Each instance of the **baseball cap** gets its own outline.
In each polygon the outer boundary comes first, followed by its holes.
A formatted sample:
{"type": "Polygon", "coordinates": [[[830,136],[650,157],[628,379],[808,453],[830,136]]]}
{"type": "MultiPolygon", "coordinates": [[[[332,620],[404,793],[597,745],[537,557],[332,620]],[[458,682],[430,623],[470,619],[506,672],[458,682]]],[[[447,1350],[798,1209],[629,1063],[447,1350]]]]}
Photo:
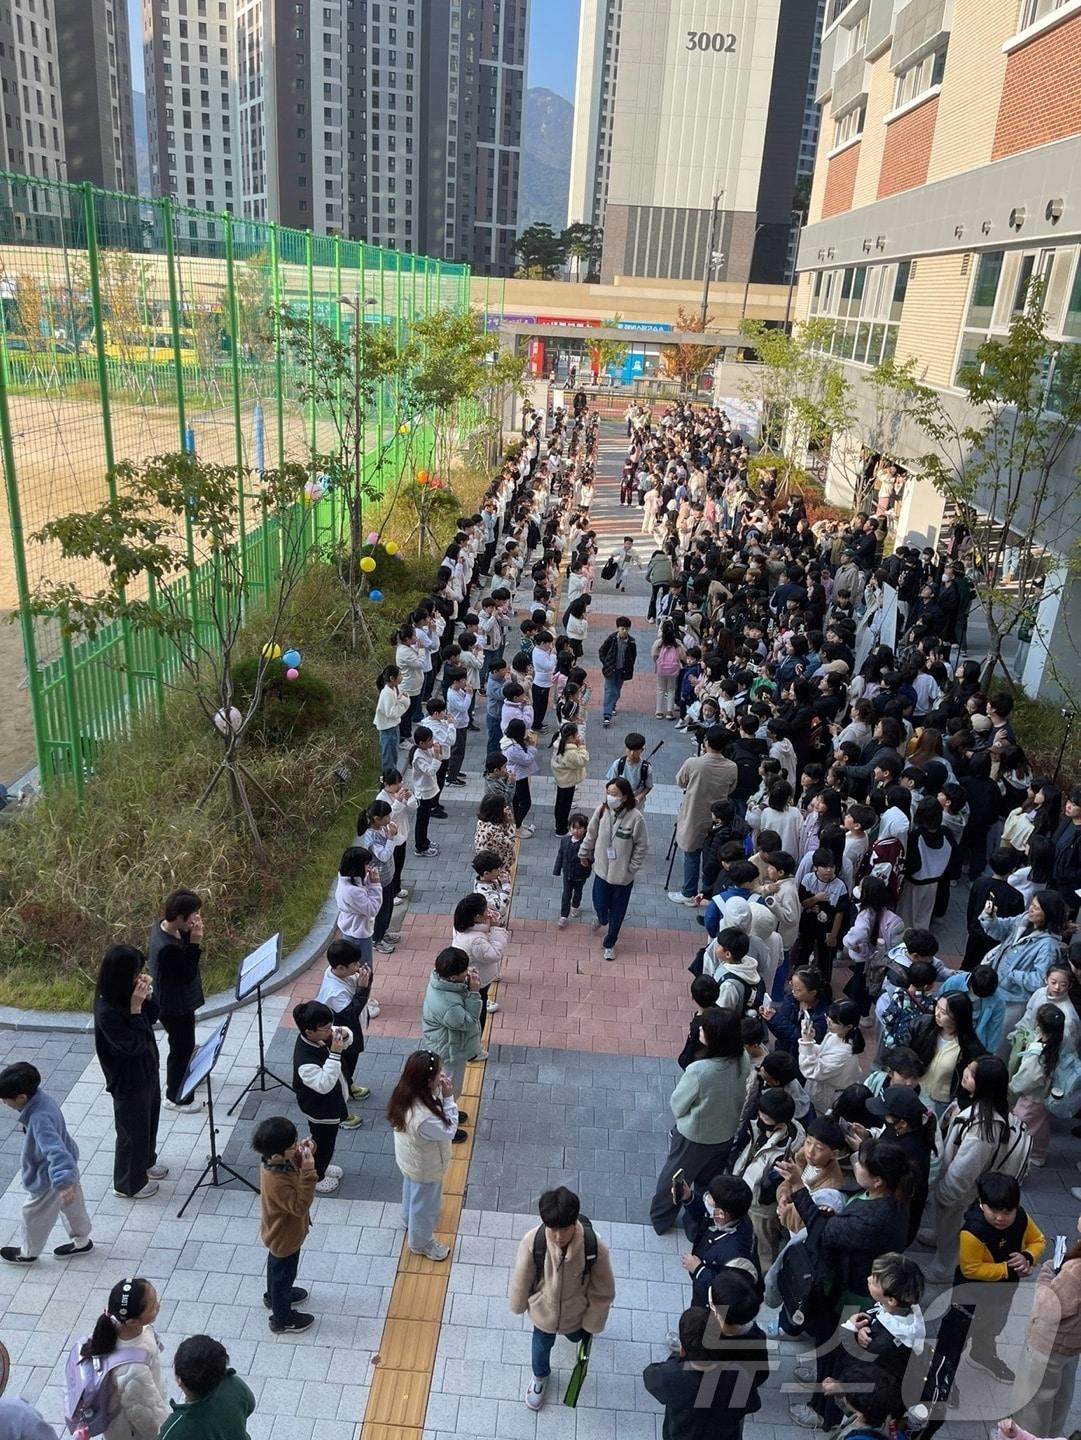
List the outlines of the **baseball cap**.
{"type": "Polygon", "coordinates": [[[910,1123],[917,1124],[921,1122],[925,1112],[924,1104],[915,1090],[904,1086],[888,1086],[880,1096],[869,1098],[866,1103],[868,1113],[880,1117],[890,1117],[904,1120],[910,1123]]]}

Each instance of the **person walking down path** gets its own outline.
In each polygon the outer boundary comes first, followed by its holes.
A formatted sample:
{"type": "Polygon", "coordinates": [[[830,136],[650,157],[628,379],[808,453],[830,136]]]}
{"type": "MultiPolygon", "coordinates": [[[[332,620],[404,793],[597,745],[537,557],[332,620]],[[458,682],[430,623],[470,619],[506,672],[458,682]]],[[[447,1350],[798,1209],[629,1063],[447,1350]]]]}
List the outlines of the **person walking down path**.
{"type": "Polygon", "coordinates": [[[524,1400],[530,1410],[539,1410],[544,1401],[550,1370],[550,1355],[558,1334],[580,1345],[604,1330],[615,1295],[615,1282],[608,1251],[581,1212],[579,1197],[563,1185],[539,1196],[538,1207],[541,1225],[533,1228],[521,1239],[509,1284],[509,1306],[513,1314],[527,1314],[532,1322],[531,1377],[524,1400]]]}
{"type": "Polygon", "coordinates": [[[592,901],[595,913],[594,931],[606,929],[602,943],[604,960],[615,960],[615,946],[628,908],[635,879],[648,853],[648,839],[644,818],[638,809],[630,782],[618,776],[607,784],[605,802],[593,813],[578,855],[579,864],[593,869],[592,901]]]}
{"type": "Polygon", "coordinates": [[[41,1253],[59,1216],[70,1238],[52,1253],[64,1258],[92,1252],[91,1223],[81,1186],[78,1167],[79,1149],[69,1133],[59,1105],[40,1088],[41,1074],[33,1065],[22,1061],[0,1071],[0,1100],[17,1114],[25,1136],[20,1159],[21,1178],[28,1197],[22,1208],[22,1245],[0,1247],[0,1258],[10,1263],[32,1264],[41,1253]]]}

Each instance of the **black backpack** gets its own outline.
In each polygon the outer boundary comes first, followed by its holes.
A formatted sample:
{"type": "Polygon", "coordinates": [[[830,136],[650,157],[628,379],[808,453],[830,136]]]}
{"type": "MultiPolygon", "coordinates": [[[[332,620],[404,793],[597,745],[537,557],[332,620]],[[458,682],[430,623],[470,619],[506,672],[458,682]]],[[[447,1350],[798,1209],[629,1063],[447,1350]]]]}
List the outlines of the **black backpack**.
{"type": "MultiPolygon", "coordinates": [[[[540,1288],[543,1281],[545,1259],[547,1250],[546,1228],[542,1223],[535,1232],[533,1242],[534,1279],[530,1294],[534,1293],[540,1288]]],[[[584,1266],[581,1277],[582,1284],[586,1280],[597,1259],[598,1245],[596,1234],[589,1219],[580,1213],[578,1219],[582,1226],[584,1239],[584,1266]]]]}
{"type": "Polygon", "coordinates": [[[787,1246],[782,1253],[777,1276],[777,1287],[782,1299],[784,1311],[796,1325],[802,1326],[805,1319],[805,1307],[813,1292],[817,1289],[819,1300],[822,1296],[820,1249],[822,1232],[828,1217],[819,1211],[807,1227],[806,1239],[798,1244],[787,1246]]]}
{"type": "Polygon", "coordinates": [[[606,581],[612,579],[615,575],[617,568],[617,561],[614,555],[606,561],[601,570],[601,578],[606,581]]]}

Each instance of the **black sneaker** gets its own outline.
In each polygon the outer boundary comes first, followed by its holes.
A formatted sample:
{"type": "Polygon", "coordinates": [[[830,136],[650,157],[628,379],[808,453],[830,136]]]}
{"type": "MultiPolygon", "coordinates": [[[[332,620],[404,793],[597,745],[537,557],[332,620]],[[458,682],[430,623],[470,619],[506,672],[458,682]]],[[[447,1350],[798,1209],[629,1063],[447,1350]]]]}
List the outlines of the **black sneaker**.
{"type": "Polygon", "coordinates": [[[88,1240],[84,1246],[76,1246],[71,1242],[66,1243],[54,1248],[53,1254],[56,1256],[65,1258],[90,1253],[94,1248],[92,1240],[88,1240]]]}
{"type": "Polygon", "coordinates": [[[463,775],[459,775],[459,776],[449,780],[448,783],[457,786],[465,786],[468,782],[467,777],[463,775]]]}
{"type": "Polygon", "coordinates": [[[1015,1372],[996,1355],[983,1355],[970,1351],[969,1359],[971,1364],[991,1375],[1000,1382],[1011,1383],[1016,1379],[1015,1372]]]}
{"type": "MultiPolygon", "coordinates": [[[[305,1289],[298,1287],[292,1287],[290,1295],[290,1300],[291,1304],[301,1303],[308,1298],[309,1292],[305,1289]]],[[[271,1309],[271,1302],[269,1294],[264,1293],[263,1298],[263,1303],[266,1309],[271,1309]]]]}
{"type": "Polygon", "coordinates": [[[462,1109],[458,1109],[458,1121],[463,1124],[469,1122],[469,1113],[462,1109]]]}
{"type": "Polygon", "coordinates": [[[452,1144],[458,1144],[465,1143],[468,1139],[468,1132],[462,1128],[458,1128],[455,1134],[452,1138],[452,1144]]]}
{"type": "Polygon", "coordinates": [[[430,813],[431,817],[439,819],[449,818],[449,812],[441,806],[433,807],[430,813]]]}
{"type": "Polygon", "coordinates": [[[438,848],[430,845],[427,849],[414,851],[419,858],[436,858],[439,854],[438,848]]]}
{"type": "Polygon", "coordinates": [[[300,1333],[310,1328],[315,1322],[315,1315],[293,1311],[284,1323],[277,1323],[272,1316],[268,1323],[270,1331],[275,1334],[294,1333],[300,1333]]]}
{"type": "Polygon", "coordinates": [[[36,1263],[38,1256],[27,1256],[22,1254],[19,1246],[5,1246],[0,1248],[0,1259],[9,1263],[18,1264],[27,1264],[36,1263]]]}

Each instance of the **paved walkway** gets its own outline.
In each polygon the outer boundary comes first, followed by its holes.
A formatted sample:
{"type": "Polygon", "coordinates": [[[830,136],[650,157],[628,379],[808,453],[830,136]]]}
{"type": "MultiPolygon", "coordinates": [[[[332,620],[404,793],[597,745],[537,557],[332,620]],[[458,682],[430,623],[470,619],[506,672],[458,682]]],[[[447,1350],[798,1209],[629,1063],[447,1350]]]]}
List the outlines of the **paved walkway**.
{"type": "MultiPolygon", "coordinates": [[[[173,1172],[154,1200],[134,1205],[111,1196],[111,1112],[89,1041],[0,1034],[0,1062],[25,1057],[41,1065],[80,1142],[97,1247],[92,1257],[66,1265],[49,1257],[28,1270],[0,1266],[0,1334],[14,1357],[13,1385],[60,1425],[62,1357],[76,1335],[86,1332],[118,1277],[142,1273],[156,1282],[163,1300],[158,1329],[168,1358],[184,1336],[202,1330],[221,1338],[257,1396],[252,1440],[360,1440],[432,1440],[466,1437],[538,1440],[659,1440],[661,1414],[640,1383],[643,1364],[664,1354],[663,1340],[688,1298],[677,1236],[657,1238],[648,1224],[648,1201],[666,1146],[669,1097],[689,1010],[687,965],[702,935],[692,912],[665,899],[666,855],[679,795],[672,782],[692,743],[654,716],[644,581],[636,572],[625,595],[598,580],[591,612],[590,661],[618,612],[633,616],[645,655],[611,730],[590,715],[591,778],[579,793],[583,805],[598,801],[604,772],[631,727],[666,743],[654,759],[658,783],[647,809],[651,850],[613,963],[604,963],[588,917],[559,931],[548,773],[534,787],[536,836],[522,846],[511,943],[485,1065],[470,1067],[468,1105],[476,1110],[475,1138],[455,1162],[440,1229],[455,1247],[448,1266],[400,1259],[399,1184],[383,1108],[404,1057],[417,1043],[420,1005],[433,954],[449,940],[452,905],[467,891],[484,734],[470,735],[467,787],[445,793],[450,819],[432,824],[439,860],[409,858],[406,874],[413,893],[397,952],[379,959],[377,991],[382,1007],[360,1069],[372,1092],[362,1129],[340,1135],[337,1158],[347,1172],[337,1195],[319,1199],[300,1271],[319,1323],[302,1336],[270,1336],[261,1302],[264,1252],[258,1241],[257,1200],[240,1186],[200,1192],[181,1220],[175,1215],[205,1161],[205,1117],[164,1113],[161,1150],[173,1172]],[[573,1186],[612,1251],[618,1292],[608,1329],[595,1345],[590,1373],[576,1412],[558,1404],[573,1357],[569,1344],[557,1343],[549,1404],[535,1417],[521,1402],[528,1376],[528,1332],[506,1309],[507,1272],[519,1237],[533,1222],[536,1194],[556,1182],[573,1186]]],[[[255,1116],[296,1110],[283,1090],[247,1097],[236,1123],[224,1113],[254,1070],[256,1056],[252,1014],[235,1015],[220,1066],[219,1137],[228,1161],[256,1179],[248,1139],[255,1116]]],[[[1081,1146],[1060,1129],[1047,1168],[1034,1172],[1026,1200],[1047,1233],[1072,1233],[1079,1207],[1069,1195],[1081,1146]]],[[[618,430],[609,425],[594,513],[605,553],[632,533],[644,561],[651,547],[638,537],[639,513],[617,505],[618,430]]],[[[781,1374],[765,1391],[763,1412],[744,1429],[747,1440],[778,1440],[793,1433],[787,1414],[792,1346],[785,1346],[781,1374]]],[[[288,1008],[318,986],[318,966],[267,1006],[271,1063],[286,1074],[293,1044],[288,1008]]],[[[19,1137],[12,1117],[0,1118],[0,1216],[13,1237],[21,1198],[15,1167],[19,1137]]],[[[960,950],[961,892],[941,932],[947,954],[960,950]]],[[[1031,1287],[1021,1286],[1010,1334],[1018,1345],[1031,1287]]],[[[946,1434],[987,1434],[986,1427],[950,1425],[946,1434]]]]}

